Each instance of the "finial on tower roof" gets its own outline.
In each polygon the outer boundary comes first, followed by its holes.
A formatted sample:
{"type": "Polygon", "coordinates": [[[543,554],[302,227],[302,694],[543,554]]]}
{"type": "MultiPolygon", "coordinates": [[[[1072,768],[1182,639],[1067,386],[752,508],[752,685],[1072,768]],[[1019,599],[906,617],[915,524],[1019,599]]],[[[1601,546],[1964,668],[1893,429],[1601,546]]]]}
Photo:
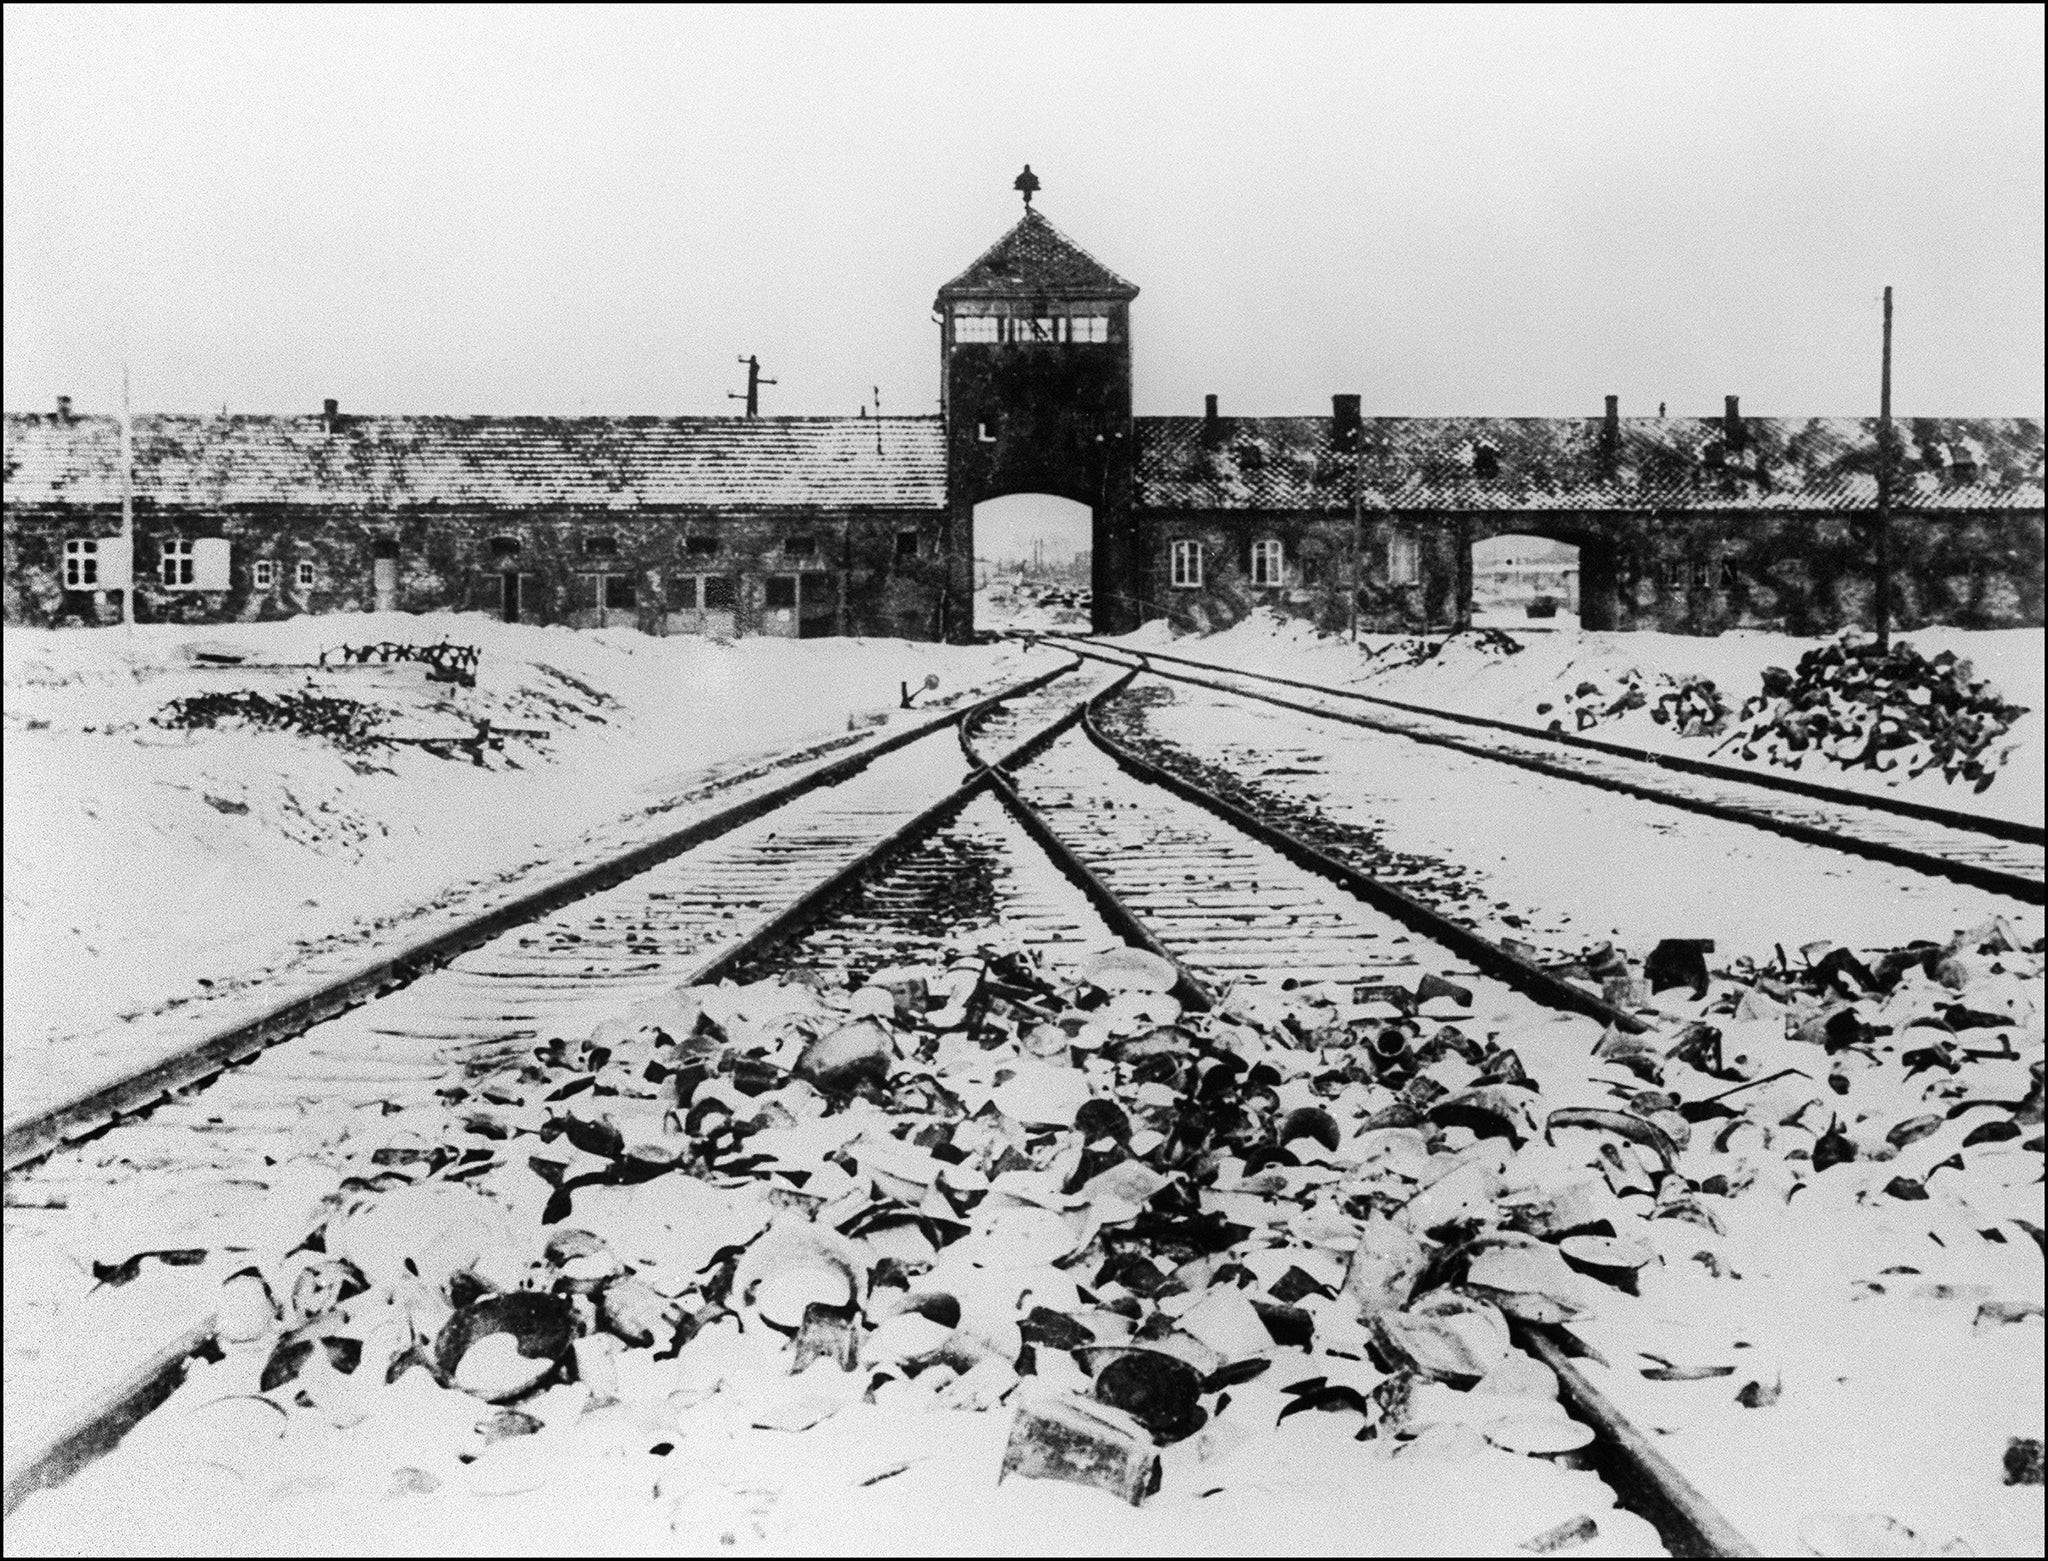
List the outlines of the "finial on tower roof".
{"type": "Polygon", "coordinates": [[[1013,188],[1021,192],[1026,208],[1030,209],[1033,195],[1040,187],[1040,182],[1027,163],[1013,184],[1013,188]]]}

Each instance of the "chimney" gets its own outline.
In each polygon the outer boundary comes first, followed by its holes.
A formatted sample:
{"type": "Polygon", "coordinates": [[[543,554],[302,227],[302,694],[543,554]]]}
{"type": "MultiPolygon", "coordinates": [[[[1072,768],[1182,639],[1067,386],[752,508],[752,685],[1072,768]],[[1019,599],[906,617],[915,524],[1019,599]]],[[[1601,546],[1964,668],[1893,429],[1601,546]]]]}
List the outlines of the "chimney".
{"type": "Polygon", "coordinates": [[[1206,445],[1213,446],[1219,442],[1221,433],[1218,403],[1218,395],[1208,393],[1205,397],[1203,440],[1206,445]]]}
{"type": "Polygon", "coordinates": [[[1731,452],[1740,452],[1744,447],[1745,433],[1737,396],[1725,396],[1724,427],[1724,438],[1727,449],[1731,452]]]}
{"type": "Polygon", "coordinates": [[[1612,476],[1619,449],[1619,396],[1610,394],[1605,397],[1605,410],[1598,445],[1598,460],[1605,475],[1612,476]]]}
{"type": "Polygon", "coordinates": [[[328,398],[323,401],[323,421],[326,431],[331,434],[337,430],[340,420],[338,399],[328,398]]]}
{"type": "Polygon", "coordinates": [[[1334,442],[1342,449],[1354,448],[1362,427],[1361,410],[1361,397],[1357,394],[1336,394],[1332,396],[1334,442]]]}
{"type": "Polygon", "coordinates": [[[56,420],[61,423],[68,423],[73,420],[72,399],[69,395],[59,395],[56,399],[57,408],[56,413],[56,420]]]}

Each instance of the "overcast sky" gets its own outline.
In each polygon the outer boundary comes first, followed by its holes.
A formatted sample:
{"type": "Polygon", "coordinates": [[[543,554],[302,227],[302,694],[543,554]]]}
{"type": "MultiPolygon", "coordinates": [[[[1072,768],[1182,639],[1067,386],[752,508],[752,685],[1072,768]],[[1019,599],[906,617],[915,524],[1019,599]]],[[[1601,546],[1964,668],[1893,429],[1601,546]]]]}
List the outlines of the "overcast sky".
{"type": "Polygon", "coordinates": [[[1021,214],[1010,183],[1027,159],[1044,182],[1038,205],[1072,239],[1144,289],[1134,308],[1137,411],[1198,414],[1206,391],[1235,413],[1327,412],[1331,392],[1358,391],[1369,414],[1591,414],[1616,392],[1626,414],[1717,412],[1731,392],[1753,413],[1875,412],[1882,286],[1897,288],[1896,407],[1902,413],[2043,413],[2043,13],[2041,8],[1132,9],[171,9],[5,8],[5,406],[111,408],[126,358],[140,409],[305,412],[330,396],[361,412],[726,414],[752,351],[772,377],[764,412],[851,415],[877,385],[885,414],[936,411],[934,295],[1021,214]]]}

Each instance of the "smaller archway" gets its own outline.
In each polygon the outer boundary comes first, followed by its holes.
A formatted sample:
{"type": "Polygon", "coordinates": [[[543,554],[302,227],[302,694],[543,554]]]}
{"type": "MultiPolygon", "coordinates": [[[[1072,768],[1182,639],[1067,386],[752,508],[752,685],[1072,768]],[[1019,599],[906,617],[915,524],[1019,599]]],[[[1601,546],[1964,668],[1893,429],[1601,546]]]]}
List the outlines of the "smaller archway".
{"type": "Polygon", "coordinates": [[[1019,493],[982,501],[973,508],[975,623],[977,630],[1056,629],[1085,633],[1091,629],[1093,510],[1076,501],[1044,493],[1019,493]]]}
{"type": "Polygon", "coordinates": [[[1580,626],[1582,601],[1581,550],[1577,544],[1562,539],[1526,533],[1508,533],[1481,538],[1471,545],[1471,618],[1475,627],[1574,629],[1580,626]]]}

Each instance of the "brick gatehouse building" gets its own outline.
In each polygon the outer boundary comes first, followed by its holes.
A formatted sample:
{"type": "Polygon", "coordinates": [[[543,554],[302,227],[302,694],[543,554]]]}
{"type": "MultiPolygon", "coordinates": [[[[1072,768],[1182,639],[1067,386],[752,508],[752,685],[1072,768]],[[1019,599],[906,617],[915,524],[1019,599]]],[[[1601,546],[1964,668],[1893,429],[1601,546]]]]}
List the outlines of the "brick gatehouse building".
{"type": "MultiPolygon", "coordinates": [[[[1576,545],[1584,625],[1707,633],[1745,625],[1814,633],[1868,618],[1879,441],[1874,417],[1744,417],[1734,397],[1713,417],[1622,417],[1614,400],[1584,419],[1364,416],[1358,395],[1335,394],[1330,417],[1222,416],[1132,416],[1133,285],[1095,261],[1029,205],[1021,221],[937,293],[942,410],[936,417],[586,418],[386,416],[326,408],[307,415],[139,415],[132,420],[136,615],[142,621],[221,622],[345,610],[478,610],[540,624],[631,625],[650,633],[971,637],[975,506],[1012,493],[1054,494],[1091,510],[1095,628],[1118,633],[1162,615],[1185,627],[1220,626],[1263,603],[1336,624],[1392,631],[1470,622],[1473,541],[1527,533],[1576,545]]],[[[1892,467],[1895,622],[2006,626],[2042,623],[2043,472],[2040,422],[2015,418],[1899,418],[1892,467]]],[[[5,416],[5,621],[35,626],[118,619],[119,429],[116,417],[76,414],[62,401],[54,412],[5,416]]]]}

